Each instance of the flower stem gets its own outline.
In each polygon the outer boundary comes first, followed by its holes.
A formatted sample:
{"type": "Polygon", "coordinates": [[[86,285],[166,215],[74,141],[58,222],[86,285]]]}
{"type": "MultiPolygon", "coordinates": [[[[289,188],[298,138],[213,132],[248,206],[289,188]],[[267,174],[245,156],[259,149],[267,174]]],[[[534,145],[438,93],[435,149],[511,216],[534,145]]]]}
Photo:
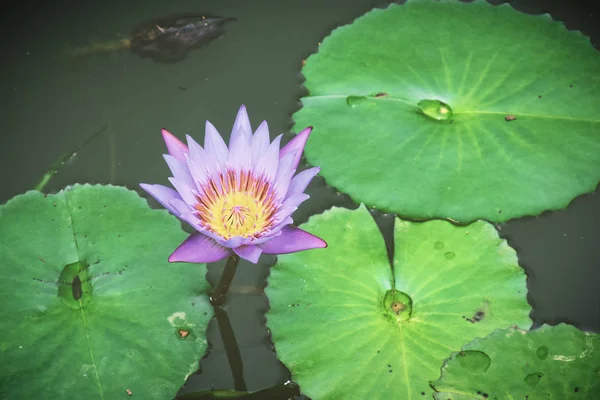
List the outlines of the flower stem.
{"type": "Polygon", "coordinates": [[[240,259],[238,255],[232,254],[227,260],[221,278],[210,297],[210,301],[213,306],[219,306],[223,304],[226,300],[226,296],[234,276],[240,259]]]}
{"type": "Polygon", "coordinates": [[[33,189],[42,192],[48,183],[52,178],[55,175],[68,163],[73,159],[82,148],[88,144],[95,138],[104,132],[108,128],[108,124],[105,124],[100,130],[94,133],[81,144],[78,145],[73,151],[67,152],[63,154],[53,163],[51,167],[42,177],[38,182],[33,189]]]}
{"type": "Polygon", "coordinates": [[[236,391],[247,392],[247,387],[244,379],[243,368],[243,363],[238,343],[229,318],[226,311],[219,307],[214,307],[214,314],[216,318],[220,333],[230,367],[234,383],[234,388],[236,391]]]}

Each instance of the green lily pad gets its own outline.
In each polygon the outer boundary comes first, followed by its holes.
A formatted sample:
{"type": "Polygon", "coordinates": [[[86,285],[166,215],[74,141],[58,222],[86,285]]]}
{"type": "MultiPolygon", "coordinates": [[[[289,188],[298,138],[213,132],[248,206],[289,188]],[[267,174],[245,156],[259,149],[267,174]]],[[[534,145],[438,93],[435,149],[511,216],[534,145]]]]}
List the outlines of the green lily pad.
{"type": "Polygon", "coordinates": [[[480,219],[498,222],[525,215],[536,215],[545,210],[564,208],[575,196],[594,190],[600,179],[600,56],[581,32],[571,32],[547,15],[533,16],[520,13],[507,4],[493,6],[482,0],[466,3],[453,0],[410,0],[405,4],[371,11],[349,25],[338,28],[321,43],[318,53],[307,58],[303,71],[309,95],[301,99],[303,106],[294,116],[296,126],[314,125],[315,129],[304,151],[310,164],[321,166],[321,174],[330,184],[359,202],[414,219],[449,218],[465,223],[480,219]]]}
{"type": "Polygon", "coordinates": [[[266,289],[271,308],[266,317],[278,356],[291,371],[293,380],[299,384],[302,391],[312,398],[408,399],[434,393],[428,382],[438,378],[443,360],[473,338],[487,335],[495,329],[511,326],[530,327],[529,306],[526,300],[526,275],[518,265],[516,255],[490,224],[480,221],[463,228],[441,220],[419,223],[396,219],[394,270],[389,265],[383,238],[366,208],[362,206],[354,211],[336,208],[311,218],[304,228],[328,241],[328,248],[279,256],[278,263],[272,268],[266,289]]]}
{"type": "Polygon", "coordinates": [[[206,348],[205,329],[212,314],[208,299],[204,265],[168,264],[167,257],[186,237],[177,219],[163,210],[151,210],[144,199],[122,187],[77,185],[53,196],[33,191],[17,196],[0,208],[0,397],[10,399],[127,399],[129,390],[138,399],[172,399],[189,374],[197,370],[199,360],[206,348]]]}
{"type": "Polygon", "coordinates": [[[442,377],[431,384],[440,392],[435,394],[435,398],[440,400],[453,399],[528,399],[532,400],[545,399],[582,399],[594,400],[600,397],[600,335],[581,331],[567,324],[561,324],[554,327],[546,325],[538,329],[528,332],[517,329],[499,330],[482,339],[477,339],[463,347],[462,351],[453,354],[442,369],[442,377]],[[479,371],[463,361],[476,355],[484,355],[490,361],[489,366],[485,371],[479,371]]]}

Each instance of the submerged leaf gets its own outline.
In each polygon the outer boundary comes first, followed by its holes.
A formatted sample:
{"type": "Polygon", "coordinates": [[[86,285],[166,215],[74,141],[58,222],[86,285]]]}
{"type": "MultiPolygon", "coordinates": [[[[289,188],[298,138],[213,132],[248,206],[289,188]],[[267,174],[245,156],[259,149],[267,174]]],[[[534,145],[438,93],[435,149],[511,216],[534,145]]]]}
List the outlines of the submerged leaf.
{"type": "Polygon", "coordinates": [[[204,13],[182,13],[146,21],[134,28],[128,45],[132,52],[142,57],[148,57],[160,62],[176,62],[182,60],[189,50],[209,43],[225,33],[224,25],[237,19],[236,18],[215,16],[204,13]]]}

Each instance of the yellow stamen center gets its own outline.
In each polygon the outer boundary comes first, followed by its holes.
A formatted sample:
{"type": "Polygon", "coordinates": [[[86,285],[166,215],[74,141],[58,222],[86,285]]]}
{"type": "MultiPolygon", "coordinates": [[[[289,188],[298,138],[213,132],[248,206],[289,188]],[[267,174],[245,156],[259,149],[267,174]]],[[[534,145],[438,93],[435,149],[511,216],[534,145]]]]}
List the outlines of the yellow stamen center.
{"type": "Polygon", "coordinates": [[[198,216],[206,229],[226,239],[236,236],[247,237],[258,237],[269,229],[275,224],[274,215],[277,209],[274,199],[274,194],[265,178],[256,178],[249,172],[236,173],[229,170],[225,175],[221,174],[217,181],[211,179],[203,185],[203,194],[197,198],[198,202],[195,208],[198,212],[198,216]]]}

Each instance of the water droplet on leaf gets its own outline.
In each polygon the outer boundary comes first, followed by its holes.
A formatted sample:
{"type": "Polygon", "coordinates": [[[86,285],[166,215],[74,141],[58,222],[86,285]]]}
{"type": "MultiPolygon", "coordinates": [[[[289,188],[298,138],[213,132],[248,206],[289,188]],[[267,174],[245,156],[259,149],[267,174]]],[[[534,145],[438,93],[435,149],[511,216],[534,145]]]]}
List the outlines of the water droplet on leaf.
{"type": "Polygon", "coordinates": [[[66,265],[61,272],[57,283],[58,291],[58,296],[63,304],[72,309],[78,309],[83,307],[91,300],[92,288],[90,281],[88,278],[87,266],[78,261],[73,263],[66,265]]]}
{"type": "Polygon", "coordinates": [[[406,321],[410,319],[412,312],[412,299],[406,294],[400,291],[391,289],[387,291],[385,295],[383,304],[384,308],[386,314],[398,322],[406,321]]]}
{"type": "Polygon", "coordinates": [[[429,117],[436,120],[447,120],[451,118],[453,113],[451,107],[447,104],[441,101],[437,100],[432,100],[426,99],[420,101],[417,105],[424,114],[429,117]]]}
{"type": "Polygon", "coordinates": [[[346,102],[350,107],[354,107],[364,105],[371,102],[369,98],[365,96],[347,96],[346,98],[346,102]]]}
{"type": "Polygon", "coordinates": [[[544,346],[540,346],[536,351],[536,354],[539,359],[542,360],[546,359],[548,355],[548,347],[544,346]]]}
{"type": "Polygon", "coordinates": [[[445,253],[444,252],[444,257],[449,260],[451,260],[455,258],[455,253],[450,251],[449,251],[445,253]]]}
{"type": "Polygon", "coordinates": [[[490,367],[491,363],[491,359],[486,353],[479,351],[466,350],[458,353],[455,357],[458,359],[461,366],[466,369],[470,372],[474,374],[480,374],[485,372],[490,367]]]}
{"type": "Polygon", "coordinates": [[[536,372],[534,373],[528,374],[524,379],[525,383],[530,386],[534,386],[538,384],[541,379],[544,375],[544,374],[540,372],[536,372]]]}
{"type": "Polygon", "coordinates": [[[443,242],[441,241],[436,241],[434,245],[434,248],[437,250],[442,250],[445,246],[443,242]]]}

